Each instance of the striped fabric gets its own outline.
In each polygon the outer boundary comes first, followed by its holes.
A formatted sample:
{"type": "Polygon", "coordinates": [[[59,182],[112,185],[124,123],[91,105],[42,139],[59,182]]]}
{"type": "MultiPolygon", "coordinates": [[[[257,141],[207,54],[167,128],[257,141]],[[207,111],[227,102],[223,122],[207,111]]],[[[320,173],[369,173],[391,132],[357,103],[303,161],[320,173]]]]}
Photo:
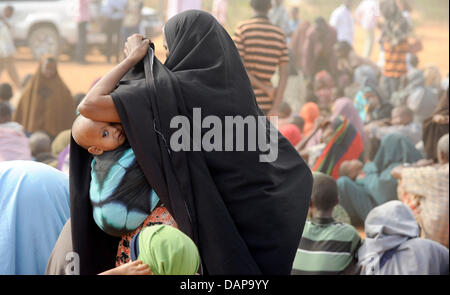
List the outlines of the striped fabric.
{"type": "Polygon", "coordinates": [[[340,166],[346,161],[354,160],[360,158],[363,151],[363,142],[360,134],[349,121],[342,116],[338,116],[335,120],[333,127],[335,131],[331,139],[324,150],[321,155],[317,160],[312,170],[332,176],[336,180],[338,179],[340,166]]]}
{"type": "Polygon", "coordinates": [[[385,59],[385,63],[384,76],[392,78],[399,78],[407,74],[407,61],[406,57],[409,50],[409,45],[407,41],[402,41],[399,45],[395,46],[391,46],[389,42],[384,42],[385,59]]]}
{"type": "MultiPolygon", "coordinates": [[[[259,80],[272,88],[271,80],[278,66],[281,64],[289,62],[289,58],[285,35],[281,29],[271,23],[267,17],[257,16],[239,24],[235,32],[233,39],[238,49],[244,64],[248,72],[255,76],[259,80]]],[[[254,91],[259,106],[266,114],[272,107],[273,103],[272,99],[268,97],[264,91],[254,86],[254,91]]]]}
{"type": "Polygon", "coordinates": [[[334,221],[332,218],[325,218],[321,219],[314,219],[306,223],[300,244],[294,261],[292,275],[337,275],[344,271],[351,263],[354,259],[355,254],[361,244],[361,240],[357,231],[350,225],[334,221]]]}

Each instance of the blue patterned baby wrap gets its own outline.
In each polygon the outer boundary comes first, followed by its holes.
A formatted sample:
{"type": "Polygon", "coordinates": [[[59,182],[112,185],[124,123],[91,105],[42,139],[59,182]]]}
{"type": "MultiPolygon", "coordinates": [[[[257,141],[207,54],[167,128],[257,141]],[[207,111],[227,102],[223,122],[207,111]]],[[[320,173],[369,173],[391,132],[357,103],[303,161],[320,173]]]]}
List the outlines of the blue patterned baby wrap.
{"type": "Polygon", "coordinates": [[[100,156],[95,156],[91,164],[90,198],[93,209],[93,216],[96,223],[104,232],[112,236],[119,237],[134,231],[140,226],[151,213],[160,200],[148,183],[137,162],[133,150],[128,146],[123,146],[113,151],[107,152],[100,156]]]}

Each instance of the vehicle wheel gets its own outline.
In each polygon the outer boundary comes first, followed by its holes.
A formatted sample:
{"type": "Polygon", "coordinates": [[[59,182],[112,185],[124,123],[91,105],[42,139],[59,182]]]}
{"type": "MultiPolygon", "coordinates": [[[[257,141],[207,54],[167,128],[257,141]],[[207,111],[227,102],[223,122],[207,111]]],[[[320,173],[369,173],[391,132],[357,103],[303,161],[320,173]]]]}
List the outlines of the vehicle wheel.
{"type": "Polygon", "coordinates": [[[60,39],[59,35],[57,31],[54,27],[46,25],[42,25],[37,27],[32,30],[29,36],[28,41],[28,45],[31,51],[34,58],[38,61],[43,55],[50,54],[48,55],[58,56],[60,52],[60,39]]]}

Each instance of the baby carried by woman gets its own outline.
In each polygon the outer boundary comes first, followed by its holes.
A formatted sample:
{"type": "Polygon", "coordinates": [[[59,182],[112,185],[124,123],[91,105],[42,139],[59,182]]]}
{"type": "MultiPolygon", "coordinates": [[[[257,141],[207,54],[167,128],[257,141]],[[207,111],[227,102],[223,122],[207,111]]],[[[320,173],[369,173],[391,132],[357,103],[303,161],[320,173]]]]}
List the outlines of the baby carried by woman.
{"type": "MultiPolygon", "coordinates": [[[[79,115],[72,128],[72,135],[77,144],[86,149],[93,157],[91,168],[90,198],[93,209],[93,217],[98,227],[109,235],[120,237],[135,232],[144,222],[160,202],[159,198],[146,180],[137,162],[133,151],[127,140],[121,125],[112,123],[97,122],[79,115]]],[[[166,225],[153,225],[155,226],[144,227],[134,235],[130,246],[131,262],[102,273],[102,275],[144,275],[153,274],[192,275],[197,272],[200,260],[197,248],[193,241],[186,235],[174,227],[166,225]]]]}

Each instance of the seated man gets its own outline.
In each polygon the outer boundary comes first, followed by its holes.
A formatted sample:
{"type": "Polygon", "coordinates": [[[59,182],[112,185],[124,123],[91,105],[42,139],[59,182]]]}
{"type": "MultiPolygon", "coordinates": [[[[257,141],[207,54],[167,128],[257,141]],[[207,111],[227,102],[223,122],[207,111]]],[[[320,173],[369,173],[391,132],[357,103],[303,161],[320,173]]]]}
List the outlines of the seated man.
{"type": "Polygon", "coordinates": [[[386,122],[380,121],[371,123],[365,127],[365,130],[368,135],[375,137],[381,140],[388,134],[397,133],[401,134],[409,138],[415,145],[419,143],[422,139],[422,128],[421,124],[414,122],[414,115],[412,111],[408,108],[404,106],[400,106],[392,110],[392,117],[390,122],[386,122]]]}
{"type": "Polygon", "coordinates": [[[5,102],[0,102],[0,162],[4,161],[21,160],[31,160],[31,154],[27,138],[24,133],[23,128],[20,124],[11,121],[12,115],[12,111],[9,103],[5,102]]]}
{"type": "Polygon", "coordinates": [[[443,246],[433,241],[425,239],[419,238],[419,227],[415,219],[411,210],[405,205],[399,201],[391,201],[373,209],[366,218],[365,225],[366,238],[364,243],[358,251],[358,266],[361,266],[361,275],[443,275],[449,273],[449,250],[443,246]]]}
{"type": "Polygon", "coordinates": [[[332,218],[333,210],[338,203],[338,189],[335,180],[331,177],[321,173],[314,173],[314,181],[310,206],[312,213],[312,219],[305,224],[303,234],[294,262],[292,273],[294,275],[310,275],[349,274],[357,274],[355,254],[361,243],[360,237],[355,228],[348,224],[337,222],[332,218]]]}
{"type": "Polygon", "coordinates": [[[437,149],[438,151],[439,164],[431,166],[420,167],[420,165],[415,165],[418,167],[398,167],[393,172],[394,177],[400,179],[399,190],[399,196],[401,200],[412,208],[420,225],[421,225],[422,232],[421,236],[435,241],[449,248],[449,136],[448,134],[440,139],[437,149]]]}

